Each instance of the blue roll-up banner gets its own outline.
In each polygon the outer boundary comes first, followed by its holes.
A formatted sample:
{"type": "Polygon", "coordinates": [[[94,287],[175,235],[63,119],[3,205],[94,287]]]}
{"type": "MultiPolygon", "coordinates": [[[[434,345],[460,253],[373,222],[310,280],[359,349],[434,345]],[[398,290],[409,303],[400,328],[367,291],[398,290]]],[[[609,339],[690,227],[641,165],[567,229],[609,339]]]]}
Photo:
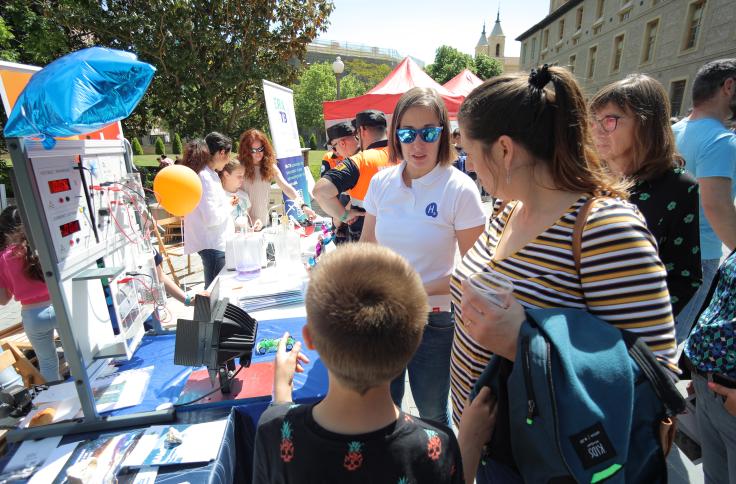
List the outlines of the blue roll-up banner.
{"type": "MultiPolygon", "coordinates": [[[[308,184],[305,173],[295,114],[292,90],[263,79],[263,87],[272,141],[274,148],[278,166],[287,182],[300,194],[305,203],[311,206],[308,184]]],[[[300,208],[296,206],[284,195],[286,213],[301,220],[304,216],[300,208]]]]}

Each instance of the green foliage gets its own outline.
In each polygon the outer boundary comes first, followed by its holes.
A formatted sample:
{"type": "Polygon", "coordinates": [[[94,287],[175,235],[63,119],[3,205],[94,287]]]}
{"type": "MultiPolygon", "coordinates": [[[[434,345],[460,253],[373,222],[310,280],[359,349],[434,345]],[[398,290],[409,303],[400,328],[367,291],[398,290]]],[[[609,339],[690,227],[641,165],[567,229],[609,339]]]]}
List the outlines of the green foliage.
{"type": "Polygon", "coordinates": [[[304,139],[302,135],[299,135],[300,148],[301,147],[305,147],[305,144],[304,139]]]}
{"type": "Polygon", "coordinates": [[[473,72],[480,78],[484,80],[497,76],[503,73],[503,64],[498,59],[490,57],[481,53],[475,56],[473,72]]]}
{"type": "Polygon", "coordinates": [[[7,163],[5,159],[0,159],[0,184],[5,184],[6,196],[9,198],[15,197],[14,196],[12,184],[10,178],[10,174],[12,169],[7,163]]]}
{"type": "Polygon", "coordinates": [[[462,71],[467,68],[473,70],[475,66],[472,56],[461,52],[453,47],[443,45],[436,50],[434,63],[427,66],[425,70],[437,83],[444,84],[462,71]]]}
{"type": "Polygon", "coordinates": [[[155,151],[157,155],[161,155],[165,154],[166,151],[164,143],[161,137],[157,137],[155,141],[155,151]]]}
{"type": "MultiPolygon", "coordinates": [[[[155,65],[157,71],[148,92],[135,114],[145,110],[145,114],[134,120],[147,127],[151,120],[166,120],[170,130],[189,137],[215,130],[234,134],[250,127],[265,128],[266,120],[261,80],[266,79],[288,86],[296,80],[299,66],[306,52],[306,45],[327,27],[329,15],[334,7],[330,0],[227,0],[216,2],[205,0],[172,1],[168,0],[125,0],[113,2],[66,0],[5,0],[17,9],[41,13],[32,18],[39,24],[51,35],[43,52],[52,50],[56,33],[64,33],[66,52],[79,43],[105,46],[134,52],[144,61],[155,65]]],[[[4,13],[10,7],[0,7],[2,14],[17,39],[16,23],[29,23],[19,15],[8,18],[4,13]]],[[[127,133],[132,133],[130,123],[123,123],[127,133]]],[[[30,39],[32,29],[24,29],[30,39]]]]}
{"type": "Polygon", "coordinates": [[[134,156],[135,155],[143,155],[144,153],[143,149],[139,140],[136,136],[132,138],[132,143],[131,143],[134,156]]]}
{"type": "MultiPolygon", "coordinates": [[[[294,89],[294,100],[297,123],[302,132],[324,133],[323,101],[336,100],[336,78],[329,63],[318,63],[310,66],[303,73],[294,89]]],[[[354,97],[365,93],[365,86],[355,75],[349,74],[341,78],[341,98],[354,97]]]]}
{"type": "Polygon", "coordinates": [[[316,150],[317,148],[317,141],[316,136],[314,133],[310,136],[309,141],[309,148],[312,150],[316,150]]]}
{"type": "Polygon", "coordinates": [[[391,67],[385,64],[378,64],[367,62],[361,59],[356,59],[345,62],[345,72],[356,77],[359,80],[369,89],[371,89],[384,79],[391,71],[391,67]]]}
{"type": "Polygon", "coordinates": [[[11,61],[16,61],[18,57],[18,54],[11,44],[15,37],[6,24],[4,19],[0,15],[0,60],[11,61]]]}
{"type": "Polygon", "coordinates": [[[234,153],[238,153],[239,151],[239,140],[235,140],[233,143],[231,151],[234,153]]]}
{"type": "MultiPolygon", "coordinates": [[[[181,139],[181,138],[178,133],[174,133],[172,145],[172,153],[175,154],[182,154],[183,152],[183,145],[181,139]]],[[[236,151],[238,150],[233,150],[236,151]]]]}
{"type": "Polygon", "coordinates": [[[86,41],[80,33],[66,30],[60,23],[55,10],[57,2],[50,0],[6,0],[0,3],[0,16],[12,36],[6,40],[6,49],[16,52],[14,61],[27,64],[42,66],[71,51],[87,46],[86,41]]]}

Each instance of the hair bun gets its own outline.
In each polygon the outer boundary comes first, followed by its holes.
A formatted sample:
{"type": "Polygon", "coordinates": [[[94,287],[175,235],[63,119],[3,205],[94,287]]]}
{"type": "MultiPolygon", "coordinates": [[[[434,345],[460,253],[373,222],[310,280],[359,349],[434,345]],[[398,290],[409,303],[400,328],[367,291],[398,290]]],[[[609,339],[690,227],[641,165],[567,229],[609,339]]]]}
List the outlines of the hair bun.
{"type": "Polygon", "coordinates": [[[549,64],[544,64],[541,68],[537,69],[532,69],[528,79],[529,84],[539,89],[543,89],[552,79],[552,76],[549,70],[549,64]]]}

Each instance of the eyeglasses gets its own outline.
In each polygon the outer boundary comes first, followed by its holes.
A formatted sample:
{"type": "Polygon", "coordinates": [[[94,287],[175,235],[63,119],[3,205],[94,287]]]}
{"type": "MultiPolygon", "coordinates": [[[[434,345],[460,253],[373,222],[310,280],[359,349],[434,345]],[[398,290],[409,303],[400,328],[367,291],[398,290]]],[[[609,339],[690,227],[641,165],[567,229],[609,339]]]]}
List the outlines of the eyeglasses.
{"type": "Polygon", "coordinates": [[[607,133],[611,133],[617,129],[619,119],[623,118],[626,116],[612,115],[608,115],[601,118],[597,118],[593,117],[591,120],[591,125],[595,122],[599,126],[601,130],[607,133]]]}
{"type": "Polygon", "coordinates": [[[250,152],[253,154],[262,152],[266,149],[264,148],[266,147],[262,146],[258,148],[250,148],[250,152]]]}
{"type": "Polygon", "coordinates": [[[432,143],[437,141],[443,129],[441,126],[435,127],[427,127],[419,129],[409,128],[399,128],[396,130],[396,134],[400,142],[406,144],[410,144],[414,142],[418,133],[423,142],[432,143]]]}

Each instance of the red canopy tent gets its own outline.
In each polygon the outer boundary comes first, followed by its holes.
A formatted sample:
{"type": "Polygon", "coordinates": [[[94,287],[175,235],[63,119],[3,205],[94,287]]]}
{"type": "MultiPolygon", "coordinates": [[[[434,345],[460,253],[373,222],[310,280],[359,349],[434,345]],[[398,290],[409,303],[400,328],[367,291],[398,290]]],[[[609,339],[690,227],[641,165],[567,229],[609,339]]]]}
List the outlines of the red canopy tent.
{"type": "Polygon", "coordinates": [[[442,86],[453,93],[460,96],[465,97],[476,87],[482,84],[484,82],[468,69],[465,69],[442,86]]]}
{"type": "Polygon", "coordinates": [[[444,100],[451,118],[455,118],[460,105],[465,97],[454,94],[431,78],[411,58],[406,57],[385,79],[364,95],[347,99],[323,102],[325,125],[328,127],[339,122],[353,119],[357,113],[369,109],[376,109],[384,112],[389,120],[401,95],[413,87],[430,87],[435,89],[444,100]]]}

